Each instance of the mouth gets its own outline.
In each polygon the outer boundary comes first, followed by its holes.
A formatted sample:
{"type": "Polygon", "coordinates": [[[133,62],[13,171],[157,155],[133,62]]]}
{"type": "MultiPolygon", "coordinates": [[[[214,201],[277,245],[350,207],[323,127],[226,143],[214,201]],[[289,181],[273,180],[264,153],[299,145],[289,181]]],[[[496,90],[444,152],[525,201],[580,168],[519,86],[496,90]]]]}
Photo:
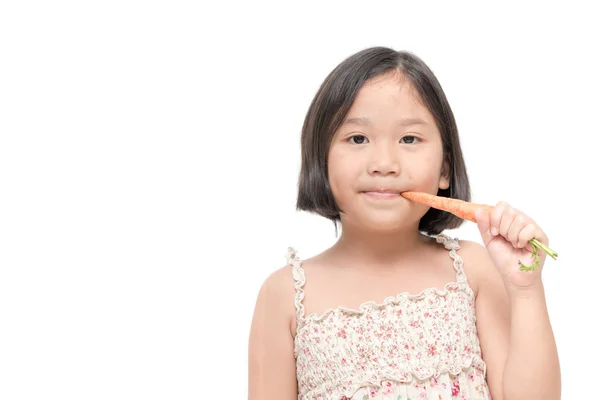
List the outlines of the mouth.
{"type": "Polygon", "coordinates": [[[393,189],[370,189],[368,190],[360,192],[370,197],[376,199],[394,199],[402,197],[400,193],[402,193],[400,191],[393,189]]]}

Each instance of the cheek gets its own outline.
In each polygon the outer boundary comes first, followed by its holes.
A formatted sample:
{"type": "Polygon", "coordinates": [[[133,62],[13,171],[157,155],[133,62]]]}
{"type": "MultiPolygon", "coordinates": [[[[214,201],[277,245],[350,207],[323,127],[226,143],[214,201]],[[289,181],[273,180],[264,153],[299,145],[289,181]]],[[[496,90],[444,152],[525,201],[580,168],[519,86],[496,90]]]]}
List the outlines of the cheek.
{"type": "Polygon", "coordinates": [[[332,187],[335,183],[336,186],[347,184],[347,182],[351,180],[354,173],[353,168],[353,163],[351,163],[348,156],[340,152],[332,151],[329,156],[328,161],[328,174],[332,187]]]}
{"type": "Polygon", "coordinates": [[[407,184],[411,186],[424,191],[437,190],[439,182],[441,169],[441,164],[438,168],[439,161],[434,158],[427,158],[424,163],[416,164],[404,171],[404,174],[407,184]]]}
{"type": "Polygon", "coordinates": [[[331,189],[335,197],[339,197],[347,188],[349,184],[348,172],[344,167],[344,163],[333,163],[329,165],[328,177],[331,189]]]}
{"type": "Polygon", "coordinates": [[[342,171],[340,170],[343,165],[339,163],[339,159],[334,155],[330,155],[328,162],[328,179],[331,191],[336,198],[338,195],[342,171]]]}
{"type": "Polygon", "coordinates": [[[360,175],[356,161],[349,155],[338,152],[332,151],[328,160],[328,177],[331,191],[338,205],[342,208],[350,208],[349,204],[352,200],[357,180],[360,175]]]}

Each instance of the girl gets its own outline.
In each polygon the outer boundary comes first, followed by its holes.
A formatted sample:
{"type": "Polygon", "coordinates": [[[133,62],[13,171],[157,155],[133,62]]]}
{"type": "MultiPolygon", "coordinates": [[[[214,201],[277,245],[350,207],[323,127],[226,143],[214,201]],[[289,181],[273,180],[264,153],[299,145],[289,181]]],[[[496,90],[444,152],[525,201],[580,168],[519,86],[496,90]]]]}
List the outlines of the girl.
{"type": "Polygon", "coordinates": [[[264,283],[258,295],[250,334],[249,353],[249,398],[254,399],[505,399],[560,399],[560,372],[557,351],[546,305],[541,273],[545,255],[541,256],[540,267],[532,272],[520,272],[518,261],[527,259],[531,249],[526,242],[535,237],[547,245],[547,236],[531,218],[502,201],[490,212],[475,216],[484,245],[448,237],[442,231],[459,227],[462,221],[452,215],[407,200],[399,194],[404,191],[419,191],[470,201],[470,189],[454,117],[439,82],[423,61],[410,53],[380,47],[363,50],[343,61],[325,80],[309,108],[303,128],[301,144],[302,158],[297,209],[315,212],[341,225],[341,237],[331,248],[305,261],[291,248],[288,254],[288,265],[275,271],[264,283]]]}

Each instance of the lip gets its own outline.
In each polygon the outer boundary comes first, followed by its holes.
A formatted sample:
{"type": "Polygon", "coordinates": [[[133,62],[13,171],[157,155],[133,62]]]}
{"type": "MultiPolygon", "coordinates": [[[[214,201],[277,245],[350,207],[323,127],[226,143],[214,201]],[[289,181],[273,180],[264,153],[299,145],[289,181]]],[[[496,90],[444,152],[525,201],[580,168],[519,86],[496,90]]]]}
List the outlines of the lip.
{"type": "Polygon", "coordinates": [[[370,191],[365,191],[361,192],[372,198],[379,199],[393,199],[401,197],[400,192],[393,190],[374,190],[370,191]]]}

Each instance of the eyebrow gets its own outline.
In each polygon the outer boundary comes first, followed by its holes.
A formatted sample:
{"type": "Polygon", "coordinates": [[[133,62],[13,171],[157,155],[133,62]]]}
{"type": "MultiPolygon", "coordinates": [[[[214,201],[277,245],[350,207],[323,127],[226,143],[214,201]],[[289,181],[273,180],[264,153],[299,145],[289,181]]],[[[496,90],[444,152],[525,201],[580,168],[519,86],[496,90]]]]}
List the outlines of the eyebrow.
{"type": "MultiPolygon", "coordinates": [[[[372,125],[372,121],[366,117],[357,117],[355,118],[347,118],[344,122],[344,124],[350,124],[366,126],[372,125]]],[[[402,118],[399,123],[400,126],[425,125],[427,125],[427,122],[420,118],[414,118],[408,117],[406,118],[402,118]]]]}

